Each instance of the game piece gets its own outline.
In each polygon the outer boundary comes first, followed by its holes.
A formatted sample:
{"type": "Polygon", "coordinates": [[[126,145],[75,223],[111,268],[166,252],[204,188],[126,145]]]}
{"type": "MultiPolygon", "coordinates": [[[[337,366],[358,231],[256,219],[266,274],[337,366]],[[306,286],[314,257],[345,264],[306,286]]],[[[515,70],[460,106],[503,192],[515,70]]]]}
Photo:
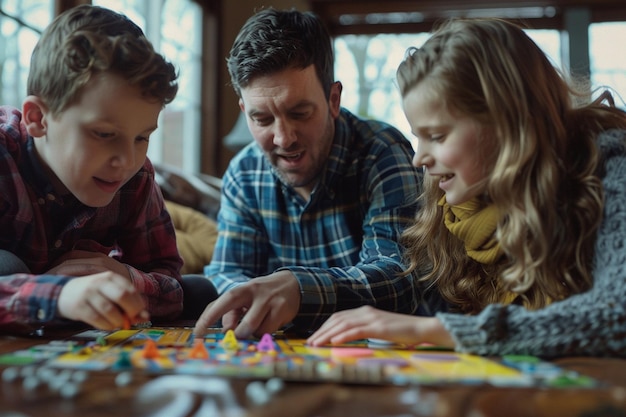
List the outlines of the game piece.
{"type": "Polygon", "coordinates": [[[125,370],[130,369],[133,367],[131,362],[130,355],[128,351],[120,351],[117,359],[113,367],[114,370],[125,370]]]}
{"type": "Polygon", "coordinates": [[[202,339],[196,338],[194,342],[193,346],[188,355],[189,358],[194,359],[209,359],[209,354],[206,348],[202,339]]]}
{"type": "Polygon", "coordinates": [[[20,369],[20,376],[24,378],[34,375],[36,371],[36,367],[34,366],[25,366],[20,369]]]}
{"type": "Polygon", "coordinates": [[[144,347],[142,351],[142,357],[146,359],[156,359],[160,357],[160,353],[159,352],[158,347],[155,341],[151,339],[147,339],[144,344],[144,347]]]}
{"type": "Polygon", "coordinates": [[[251,381],[246,387],[246,395],[252,404],[257,405],[262,405],[268,402],[270,398],[270,394],[267,390],[264,384],[260,381],[251,381]]]}
{"type": "Polygon", "coordinates": [[[275,349],[274,341],[271,335],[272,334],[265,333],[257,344],[257,350],[261,352],[265,352],[274,351],[275,349]]]}
{"type": "Polygon", "coordinates": [[[64,384],[59,391],[59,393],[63,398],[68,399],[74,398],[79,393],[80,389],[78,384],[69,382],[69,383],[64,384]]]}
{"type": "Polygon", "coordinates": [[[31,375],[25,377],[22,382],[22,385],[25,390],[31,391],[36,389],[41,383],[41,381],[35,375],[31,375]]]}
{"type": "Polygon", "coordinates": [[[239,344],[237,339],[233,330],[228,330],[225,334],[221,344],[225,349],[230,350],[238,350],[239,348],[239,344]]]}
{"type": "Polygon", "coordinates": [[[131,323],[129,318],[125,315],[123,317],[123,325],[122,329],[127,330],[129,330],[131,327],[131,323]]]}
{"type": "Polygon", "coordinates": [[[2,377],[3,381],[7,382],[11,382],[14,381],[19,378],[20,374],[20,372],[18,368],[14,367],[7,367],[2,373],[2,377]]]}
{"type": "Polygon", "coordinates": [[[126,371],[119,373],[115,378],[115,382],[116,386],[121,387],[123,387],[129,385],[132,380],[132,373],[127,371],[126,371]]]}
{"type": "Polygon", "coordinates": [[[88,376],[87,372],[78,370],[71,375],[71,380],[76,383],[80,384],[84,382],[85,382],[88,376]]]}
{"type": "Polygon", "coordinates": [[[279,378],[274,377],[269,379],[268,379],[265,385],[268,392],[273,395],[274,394],[280,391],[284,388],[285,384],[283,380],[279,378]]]}

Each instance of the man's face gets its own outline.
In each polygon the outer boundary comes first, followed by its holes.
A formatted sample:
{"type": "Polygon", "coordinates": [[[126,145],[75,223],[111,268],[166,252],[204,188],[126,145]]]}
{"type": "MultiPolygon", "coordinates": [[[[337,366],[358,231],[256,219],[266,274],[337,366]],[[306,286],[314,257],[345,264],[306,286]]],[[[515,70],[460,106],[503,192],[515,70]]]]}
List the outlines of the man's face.
{"type": "Polygon", "coordinates": [[[334,121],[339,114],[341,86],[338,82],[332,85],[330,97],[327,101],[320,81],[317,77],[314,66],[310,66],[305,69],[291,69],[254,79],[241,93],[240,106],[247,116],[248,125],[252,135],[283,181],[307,199],[315,186],[329,155],[334,136],[334,121]]]}

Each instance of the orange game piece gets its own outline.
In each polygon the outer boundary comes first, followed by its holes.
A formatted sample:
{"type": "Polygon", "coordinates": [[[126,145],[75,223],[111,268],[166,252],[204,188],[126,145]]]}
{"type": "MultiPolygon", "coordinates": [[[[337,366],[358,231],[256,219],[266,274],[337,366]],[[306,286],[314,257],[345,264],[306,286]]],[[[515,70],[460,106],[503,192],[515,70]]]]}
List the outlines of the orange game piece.
{"type": "Polygon", "coordinates": [[[148,359],[155,359],[160,357],[160,353],[159,352],[158,347],[155,341],[151,339],[147,339],[144,345],[144,347],[142,353],[142,357],[148,359]]]}
{"type": "Polygon", "coordinates": [[[131,323],[129,318],[127,317],[129,316],[124,315],[123,318],[123,330],[129,330],[131,327],[131,323]]]}
{"type": "Polygon", "coordinates": [[[194,341],[193,346],[189,352],[188,357],[194,359],[209,359],[209,354],[207,350],[203,340],[197,337],[194,341]]]}

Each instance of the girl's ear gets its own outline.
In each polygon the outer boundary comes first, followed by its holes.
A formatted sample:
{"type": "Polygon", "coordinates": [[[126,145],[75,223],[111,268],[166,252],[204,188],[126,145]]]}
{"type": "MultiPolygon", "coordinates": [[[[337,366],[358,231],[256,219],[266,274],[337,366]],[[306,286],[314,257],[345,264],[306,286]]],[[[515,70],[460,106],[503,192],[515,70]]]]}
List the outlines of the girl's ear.
{"type": "Polygon", "coordinates": [[[23,101],[22,114],[24,124],[29,135],[35,138],[45,136],[46,132],[47,124],[46,122],[47,108],[42,99],[37,96],[29,96],[23,101]]]}

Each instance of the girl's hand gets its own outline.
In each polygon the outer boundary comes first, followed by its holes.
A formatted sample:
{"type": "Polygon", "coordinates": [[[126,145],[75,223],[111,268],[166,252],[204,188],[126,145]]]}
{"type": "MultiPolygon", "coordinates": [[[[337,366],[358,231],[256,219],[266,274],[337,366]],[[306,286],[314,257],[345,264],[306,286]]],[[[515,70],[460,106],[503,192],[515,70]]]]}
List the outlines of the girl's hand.
{"type": "Polygon", "coordinates": [[[428,343],[443,347],[454,348],[454,342],[439,320],[434,317],[421,317],[379,310],[369,306],[365,306],[355,309],[342,311],[334,314],[307,340],[308,345],[319,346],[327,344],[340,344],[354,340],[371,338],[384,340],[400,344],[411,345],[417,345],[423,343],[428,343]]]}

